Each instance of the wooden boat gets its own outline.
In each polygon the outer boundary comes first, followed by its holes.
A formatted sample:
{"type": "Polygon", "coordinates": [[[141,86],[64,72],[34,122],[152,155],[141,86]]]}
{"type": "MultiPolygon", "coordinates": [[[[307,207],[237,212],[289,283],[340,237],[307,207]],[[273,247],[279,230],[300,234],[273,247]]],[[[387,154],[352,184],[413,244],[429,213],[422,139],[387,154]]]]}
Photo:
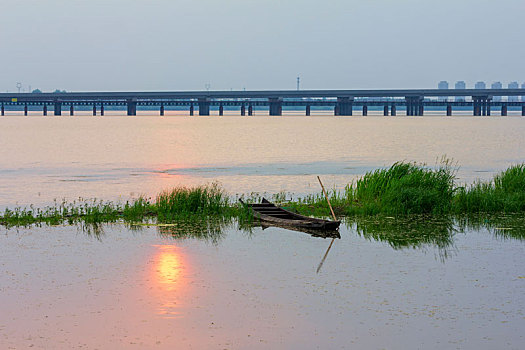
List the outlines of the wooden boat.
{"type": "Polygon", "coordinates": [[[333,221],[313,218],[293,213],[282,208],[275,206],[274,204],[263,198],[260,204],[245,204],[250,207],[255,217],[260,220],[277,226],[302,228],[312,230],[335,230],[340,226],[340,221],[333,221]]]}

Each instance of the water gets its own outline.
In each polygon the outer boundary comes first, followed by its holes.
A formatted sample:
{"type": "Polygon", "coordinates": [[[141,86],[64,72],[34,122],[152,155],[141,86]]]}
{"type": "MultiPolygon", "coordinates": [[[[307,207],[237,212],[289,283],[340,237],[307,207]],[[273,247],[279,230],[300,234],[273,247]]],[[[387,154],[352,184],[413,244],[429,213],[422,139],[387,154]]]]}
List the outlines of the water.
{"type": "MultiPolygon", "coordinates": [[[[65,226],[0,230],[0,348],[68,349],[78,347],[93,349],[159,348],[220,349],[323,349],[330,348],[415,349],[522,349],[523,345],[525,275],[523,271],[525,224],[521,217],[492,217],[466,222],[445,218],[435,221],[366,220],[345,223],[318,273],[319,265],[331,241],[279,228],[239,229],[235,222],[215,226],[190,224],[162,227],[107,225],[101,228],[65,226]]],[[[316,175],[320,174],[328,187],[341,188],[365,171],[406,159],[432,164],[444,154],[458,161],[460,183],[489,178],[496,172],[525,159],[523,138],[525,126],[523,118],[426,117],[422,118],[241,117],[114,117],[78,117],[0,117],[0,206],[52,203],[54,198],[93,197],[115,201],[143,194],[152,195],[164,188],[181,184],[198,184],[219,180],[230,193],[289,191],[298,194],[319,192],[316,175]]]]}
{"type": "Polygon", "coordinates": [[[0,205],[50,204],[54,199],[98,198],[109,200],[124,199],[142,194],[151,196],[168,187],[183,184],[191,185],[219,181],[232,194],[239,193],[288,191],[299,195],[319,191],[316,175],[321,175],[328,188],[341,188],[366,171],[404,160],[433,164],[444,155],[457,161],[460,166],[458,182],[471,182],[478,178],[487,179],[497,172],[525,159],[525,124],[523,118],[426,117],[418,118],[350,117],[336,118],[328,116],[312,117],[198,117],[82,117],[27,117],[13,116],[0,118],[0,205]]]}

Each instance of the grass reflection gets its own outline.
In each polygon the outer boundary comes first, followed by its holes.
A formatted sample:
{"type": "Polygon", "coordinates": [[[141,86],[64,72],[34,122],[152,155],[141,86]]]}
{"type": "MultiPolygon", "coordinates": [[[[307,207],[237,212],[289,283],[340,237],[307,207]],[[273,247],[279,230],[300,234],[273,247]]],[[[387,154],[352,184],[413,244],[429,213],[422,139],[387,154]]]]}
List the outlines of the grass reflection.
{"type": "Polygon", "coordinates": [[[216,245],[223,239],[227,230],[234,227],[235,220],[231,218],[211,217],[209,218],[196,218],[180,220],[169,224],[163,224],[155,225],[159,234],[164,237],[176,239],[186,239],[190,238],[195,239],[204,240],[216,245]]]}
{"type": "MultiPolygon", "coordinates": [[[[370,241],[386,242],[394,249],[419,249],[436,248],[441,259],[445,259],[457,249],[454,244],[456,233],[465,233],[474,234],[478,231],[488,230],[494,237],[501,239],[525,240],[525,217],[518,215],[483,215],[445,216],[417,215],[390,217],[392,216],[358,216],[346,217],[342,222],[351,235],[356,234],[370,241]]],[[[245,234],[248,239],[262,232],[256,228],[261,227],[261,223],[251,220],[242,220],[230,216],[226,217],[216,216],[200,217],[192,216],[165,223],[152,218],[146,222],[139,222],[131,223],[123,221],[119,223],[82,222],[77,224],[77,228],[86,235],[101,240],[105,234],[104,229],[124,224],[132,233],[138,233],[147,228],[155,228],[160,236],[174,240],[193,239],[202,240],[217,246],[226,236],[228,232],[237,231],[245,234]]],[[[321,235],[317,232],[309,232],[304,230],[294,229],[322,239],[331,238],[338,238],[345,239],[344,234],[341,238],[338,231],[330,235],[321,235]]]]}
{"type": "Polygon", "coordinates": [[[389,217],[378,217],[374,218],[366,217],[354,217],[345,221],[345,225],[355,227],[357,234],[367,239],[386,242],[394,249],[411,248],[419,248],[423,246],[434,246],[439,249],[442,254],[447,255],[447,249],[453,248],[454,239],[454,235],[458,230],[455,225],[452,217],[443,217],[439,218],[420,216],[412,216],[399,218],[389,217]]]}
{"type": "Polygon", "coordinates": [[[394,249],[404,249],[408,248],[421,249],[425,247],[437,247],[441,260],[446,259],[456,248],[454,244],[454,238],[457,233],[472,232],[487,230],[497,238],[521,240],[525,240],[525,218],[519,215],[469,215],[467,216],[446,216],[436,217],[432,216],[376,217],[357,217],[347,218],[344,222],[349,229],[353,229],[362,237],[371,240],[386,242],[394,249]]]}
{"type": "Polygon", "coordinates": [[[473,215],[461,217],[458,218],[458,226],[465,230],[480,230],[485,229],[487,230],[496,237],[506,239],[525,240],[525,217],[518,214],[508,214],[506,215],[473,215]]]}

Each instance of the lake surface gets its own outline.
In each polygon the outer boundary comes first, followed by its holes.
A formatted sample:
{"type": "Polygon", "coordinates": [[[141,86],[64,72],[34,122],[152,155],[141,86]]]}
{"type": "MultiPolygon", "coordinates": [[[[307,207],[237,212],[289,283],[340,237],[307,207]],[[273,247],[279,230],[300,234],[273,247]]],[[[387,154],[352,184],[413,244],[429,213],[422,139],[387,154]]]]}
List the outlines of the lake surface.
{"type": "Polygon", "coordinates": [[[191,185],[219,181],[232,194],[239,193],[288,191],[299,195],[320,191],[316,176],[321,175],[328,188],[341,188],[366,171],[404,160],[422,162],[433,165],[444,155],[459,163],[458,182],[471,182],[478,178],[485,179],[515,163],[525,161],[525,119],[520,117],[495,117],[485,118],[463,117],[304,117],[300,116],[278,117],[259,116],[251,117],[162,117],[157,116],[127,117],[71,117],[12,116],[0,118],[0,205],[50,204],[55,199],[97,198],[108,200],[124,199],[142,194],[153,196],[163,189],[182,184],[191,185]]]}
{"type": "MultiPolygon", "coordinates": [[[[390,218],[378,221],[345,222],[320,269],[320,263],[332,241],[278,228],[239,228],[238,223],[188,223],[165,227],[108,225],[99,228],[70,226],[0,229],[0,349],[50,348],[125,349],[277,349],[521,349],[525,346],[524,251],[525,223],[521,217],[493,217],[468,220],[445,218],[431,222],[390,218]]],[[[0,119],[0,207],[48,205],[55,199],[95,198],[121,201],[142,194],[149,196],[172,186],[202,184],[218,180],[232,196],[238,193],[287,191],[297,195],[319,192],[316,176],[320,174],[327,187],[340,189],[365,172],[403,159],[433,164],[444,155],[459,162],[458,183],[488,178],[511,165],[525,161],[525,118],[513,117],[332,117],[328,116],[228,117],[72,117],[8,116],[0,119]]]]}

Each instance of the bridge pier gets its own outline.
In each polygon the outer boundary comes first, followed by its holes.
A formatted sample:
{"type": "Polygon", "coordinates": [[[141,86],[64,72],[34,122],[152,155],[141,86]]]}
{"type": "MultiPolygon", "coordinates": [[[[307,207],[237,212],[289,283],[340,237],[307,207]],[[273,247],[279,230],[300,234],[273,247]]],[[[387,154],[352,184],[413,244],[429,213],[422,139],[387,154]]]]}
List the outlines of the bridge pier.
{"type": "Polygon", "coordinates": [[[208,98],[199,98],[198,101],[199,111],[199,115],[202,116],[209,116],[210,114],[210,103],[208,98]]]}
{"type": "Polygon", "coordinates": [[[54,115],[57,116],[61,116],[62,112],[62,103],[58,101],[55,101],[54,104],[54,115]]]}
{"type": "Polygon", "coordinates": [[[501,116],[507,116],[508,114],[508,109],[506,104],[503,104],[501,108],[501,116]]]}
{"type": "Polygon", "coordinates": [[[472,97],[473,103],[473,112],[474,116],[479,116],[484,115],[482,116],[490,115],[490,102],[491,98],[488,96],[474,96],[472,97]]]}
{"type": "Polygon", "coordinates": [[[473,115],[476,116],[480,116],[481,114],[481,102],[479,98],[475,97],[473,97],[473,115]]]}
{"type": "Polygon", "coordinates": [[[310,105],[306,105],[306,116],[310,116],[311,114],[311,107],[310,105]]]}
{"type": "Polygon", "coordinates": [[[242,104],[240,110],[241,116],[245,116],[246,112],[245,110],[245,106],[246,105],[242,104]]]}
{"type": "Polygon", "coordinates": [[[47,104],[44,104],[43,109],[43,116],[47,116],[48,109],[47,104]]]}
{"type": "Polygon", "coordinates": [[[72,103],[70,106],[70,110],[69,112],[70,116],[73,116],[74,114],[74,106],[72,103]]]}
{"type": "Polygon", "coordinates": [[[24,116],[27,116],[28,114],[28,108],[27,104],[25,104],[24,109],[24,116]]]}
{"type": "Polygon", "coordinates": [[[522,105],[522,111],[521,115],[524,116],[525,116],[525,105],[522,105]]]}
{"type": "Polygon", "coordinates": [[[97,109],[96,104],[93,104],[92,113],[93,116],[96,116],[97,114],[97,109]]]}
{"type": "Polygon", "coordinates": [[[346,116],[352,116],[353,114],[353,104],[354,98],[352,97],[338,97],[337,100],[337,114],[335,115],[346,116]]]}
{"type": "Polygon", "coordinates": [[[450,104],[447,105],[446,114],[448,116],[452,116],[452,105],[450,104]]]}
{"type": "Polygon", "coordinates": [[[137,114],[137,103],[136,99],[128,99],[127,102],[127,115],[130,116],[136,116],[137,114]]]}
{"type": "Polygon", "coordinates": [[[248,114],[249,116],[253,116],[254,112],[253,114],[253,108],[252,104],[249,104],[248,109],[248,114]]]}
{"type": "Polygon", "coordinates": [[[388,116],[389,114],[389,107],[390,106],[386,105],[385,104],[383,114],[384,116],[388,116]]]}
{"type": "Polygon", "coordinates": [[[194,107],[193,102],[190,106],[190,111],[189,109],[190,113],[190,116],[193,116],[194,114],[194,107]]]}
{"type": "Polygon", "coordinates": [[[5,116],[5,108],[3,102],[0,108],[0,112],[1,116],[5,116]]]}
{"type": "Polygon", "coordinates": [[[222,104],[220,104],[219,109],[219,116],[223,116],[224,114],[224,108],[222,104]]]}
{"type": "Polygon", "coordinates": [[[397,111],[396,110],[396,105],[394,104],[392,104],[391,109],[391,116],[396,116],[397,112],[396,114],[397,111]]]}
{"type": "Polygon", "coordinates": [[[409,116],[423,116],[424,112],[423,97],[421,96],[407,96],[405,97],[406,105],[406,115],[409,116]]]}
{"type": "Polygon", "coordinates": [[[281,116],[282,114],[282,98],[269,98],[269,115],[272,116],[281,116]]]}
{"type": "Polygon", "coordinates": [[[368,114],[368,106],[365,104],[364,103],[362,110],[362,114],[363,116],[367,116],[368,114]]]}
{"type": "Polygon", "coordinates": [[[101,114],[99,115],[104,116],[104,106],[101,102],[100,113],[101,114]]]}
{"type": "Polygon", "coordinates": [[[334,107],[334,116],[338,116],[339,114],[339,106],[336,104],[334,107]]]}
{"type": "Polygon", "coordinates": [[[160,116],[164,116],[165,111],[164,104],[161,104],[160,109],[160,116]]]}

